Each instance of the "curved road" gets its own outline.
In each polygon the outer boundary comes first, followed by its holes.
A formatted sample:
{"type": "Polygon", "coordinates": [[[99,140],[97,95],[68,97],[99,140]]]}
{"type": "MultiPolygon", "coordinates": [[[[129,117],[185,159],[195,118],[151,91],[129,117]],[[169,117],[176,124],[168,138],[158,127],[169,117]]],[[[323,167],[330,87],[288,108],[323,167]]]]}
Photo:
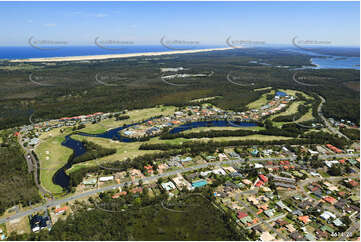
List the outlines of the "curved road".
{"type": "Polygon", "coordinates": [[[326,101],[322,96],[318,95],[320,97],[321,101],[320,105],[319,106],[317,111],[319,116],[320,116],[323,121],[328,129],[335,134],[342,137],[347,138],[345,139],[349,140],[349,138],[343,134],[337,129],[332,126],[324,116],[322,112],[322,107],[323,105],[326,101]]]}
{"type": "Polygon", "coordinates": [[[51,196],[52,198],[52,194],[44,189],[39,183],[38,172],[38,163],[36,159],[30,150],[26,148],[22,142],[22,138],[20,134],[18,137],[18,142],[24,151],[25,151],[24,156],[27,163],[28,169],[28,173],[33,172],[34,180],[35,184],[39,190],[42,194],[43,195],[47,194],[51,196]]]}

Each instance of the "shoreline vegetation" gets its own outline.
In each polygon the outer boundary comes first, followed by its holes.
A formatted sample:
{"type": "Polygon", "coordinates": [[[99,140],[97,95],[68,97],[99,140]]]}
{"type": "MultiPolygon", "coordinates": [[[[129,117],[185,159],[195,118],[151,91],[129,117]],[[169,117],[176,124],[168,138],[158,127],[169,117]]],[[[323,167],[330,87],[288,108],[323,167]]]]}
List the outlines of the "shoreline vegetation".
{"type": "Polygon", "coordinates": [[[84,56],[78,56],[56,57],[33,58],[21,59],[17,59],[9,60],[9,62],[52,62],[75,61],[82,61],[99,60],[119,58],[139,57],[144,56],[153,56],[168,55],[181,54],[194,53],[207,52],[233,49],[228,47],[229,48],[215,48],[207,49],[185,50],[172,51],[152,52],[135,53],[117,54],[94,55],[84,56]]]}

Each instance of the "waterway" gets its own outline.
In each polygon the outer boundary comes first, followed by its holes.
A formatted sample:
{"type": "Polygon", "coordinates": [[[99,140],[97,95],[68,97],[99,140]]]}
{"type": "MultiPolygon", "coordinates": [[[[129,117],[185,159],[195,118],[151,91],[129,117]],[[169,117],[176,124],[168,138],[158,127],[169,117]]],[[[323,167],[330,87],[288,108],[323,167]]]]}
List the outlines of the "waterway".
{"type": "MultiPolygon", "coordinates": [[[[67,190],[68,190],[69,186],[70,179],[65,171],[70,168],[73,164],[73,159],[85,153],[86,150],[81,141],[76,140],[71,138],[71,134],[65,137],[65,141],[61,144],[73,150],[73,154],[72,159],[68,161],[68,163],[57,171],[53,177],[53,183],[58,185],[67,190]]],[[[220,120],[216,121],[202,121],[186,123],[176,127],[170,130],[169,133],[174,134],[188,130],[201,127],[240,127],[238,128],[247,127],[255,127],[259,125],[257,123],[249,122],[232,122],[225,120],[220,120]]],[[[134,123],[129,125],[125,125],[120,127],[109,130],[103,133],[97,134],[90,134],[82,132],[76,133],[78,135],[92,137],[105,138],[115,140],[122,142],[136,142],[137,140],[120,135],[120,131],[129,127],[141,124],[148,121],[149,120],[139,123],[134,123]]]]}

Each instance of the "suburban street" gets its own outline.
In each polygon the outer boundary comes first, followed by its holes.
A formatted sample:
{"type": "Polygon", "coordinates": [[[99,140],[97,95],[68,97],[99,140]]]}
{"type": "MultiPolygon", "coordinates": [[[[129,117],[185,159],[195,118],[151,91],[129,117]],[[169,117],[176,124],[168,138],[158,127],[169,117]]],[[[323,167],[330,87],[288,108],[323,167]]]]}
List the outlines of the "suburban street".
{"type": "MultiPolygon", "coordinates": [[[[264,223],[270,230],[270,231],[274,231],[277,235],[285,241],[288,240],[268,223],[270,222],[264,220],[257,215],[256,212],[255,212],[244,203],[239,197],[242,194],[237,194],[236,198],[239,203],[251,214],[255,217],[259,219],[260,221],[257,225],[264,223]]],[[[271,221],[273,221],[272,218],[271,221]]],[[[255,224],[254,226],[256,226],[255,224]]]]}
{"type": "MultiPolygon", "coordinates": [[[[105,187],[84,192],[79,194],[75,194],[69,197],[53,200],[47,202],[43,205],[23,211],[19,212],[14,215],[8,217],[0,219],[0,224],[7,222],[11,220],[19,218],[30,215],[36,212],[42,211],[48,208],[66,203],[74,200],[83,198],[99,193],[104,192],[122,187],[132,181],[127,181],[119,184],[111,185],[105,187]]],[[[205,164],[201,164],[176,170],[152,176],[146,177],[142,179],[135,179],[132,183],[137,183],[141,180],[144,182],[149,181],[156,180],[160,178],[168,177],[174,175],[204,168],[211,166],[224,165],[228,164],[228,165],[245,162],[245,159],[241,159],[229,160],[225,161],[211,162],[205,164]]],[[[266,161],[271,161],[284,160],[286,159],[291,160],[295,160],[295,157],[284,157],[280,158],[255,158],[251,160],[255,162],[266,161]]],[[[346,154],[342,155],[323,155],[322,158],[343,157],[359,157],[359,154],[346,154]]]]}

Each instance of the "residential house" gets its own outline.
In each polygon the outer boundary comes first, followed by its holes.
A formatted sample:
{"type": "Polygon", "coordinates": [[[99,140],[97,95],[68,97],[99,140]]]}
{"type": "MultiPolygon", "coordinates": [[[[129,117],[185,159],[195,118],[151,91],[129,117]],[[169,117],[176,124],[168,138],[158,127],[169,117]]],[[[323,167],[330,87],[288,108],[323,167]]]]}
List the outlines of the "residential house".
{"type": "Polygon", "coordinates": [[[325,211],[319,216],[325,220],[329,220],[327,219],[331,218],[335,219],[336,217],[337,216],[332,213],[328,211],[325,211]]]}
{"type": "Polygon", "coordinates": [[[166,190],[166,191],[170,191],[176,189],[176,186],[170,181],[168,182],[166,182],[161,184],[162,188],[166,190]]]}
{"type": "Polygon", "coordinates": [[[216,169],[212,170],[212,174],[213,173],[217,175],[227,175],[227,173],[221,168],[216,169]]]}
{"type": "Polygon", "coordinates": [[[307,224],[311,221],[310,220],[309,216],[299,216],[298,219],[302,222],[304,223],[302,224],[307,224]]]}
{"type": "Polygon", "coordinates": [[[50,218],[46,216],[35,215],[33,216],[29,216],[30,220],[30,226],[32,231],[34,232],[38,232],[43,229],[47,227],[48,227],[48,223],[50,222],[50,218]]]}
{"type": "Polygon", "coordinates": [[[275,240],[275,237],[268,232],[269,231],[265,231],[261,234],[260,239],[262,241],[271,241],[275,240]]]}
{"type": "Polygon", "coordinates": [[[267,209],[269,210],[265,210],[264,213],[267,217],[273,217],[274,215],[274,210],[272,209],[267,209]]]}
{"type": "Polygon", "coordinates": [[[324,198],[323,196],[323,200],[333,205],[334,204],[338,201],[334,198],[330,196],[325,196],[324,198]]]}
{"type": "Polygon", "coordinates": [[[100,177],[99,180],[100,182],[104,182],[111,181],[114,179],[114,176],[108,176],[104,177],[100,177]]]}
{"type": "Polygon", "coordinates": [[[292,211],[289,207],[284,204],[282,200],[281,200],[277,202],[276,203],[276,204],[279,208],[287,210],[288,212],[292,212],[292,211]]]}
{"type": "Polygon", "coordinates": [[[336,227],[340,227],[344,225],[342,221],[338,218],[334,220],[333,223],[336,227]]]}
{"type": "Polygon", "coordinates": [[[65,213],[68,208],[67,206],[64,207],[55,209],[54,212],[57,216],[58,215],[65,213]]]}

